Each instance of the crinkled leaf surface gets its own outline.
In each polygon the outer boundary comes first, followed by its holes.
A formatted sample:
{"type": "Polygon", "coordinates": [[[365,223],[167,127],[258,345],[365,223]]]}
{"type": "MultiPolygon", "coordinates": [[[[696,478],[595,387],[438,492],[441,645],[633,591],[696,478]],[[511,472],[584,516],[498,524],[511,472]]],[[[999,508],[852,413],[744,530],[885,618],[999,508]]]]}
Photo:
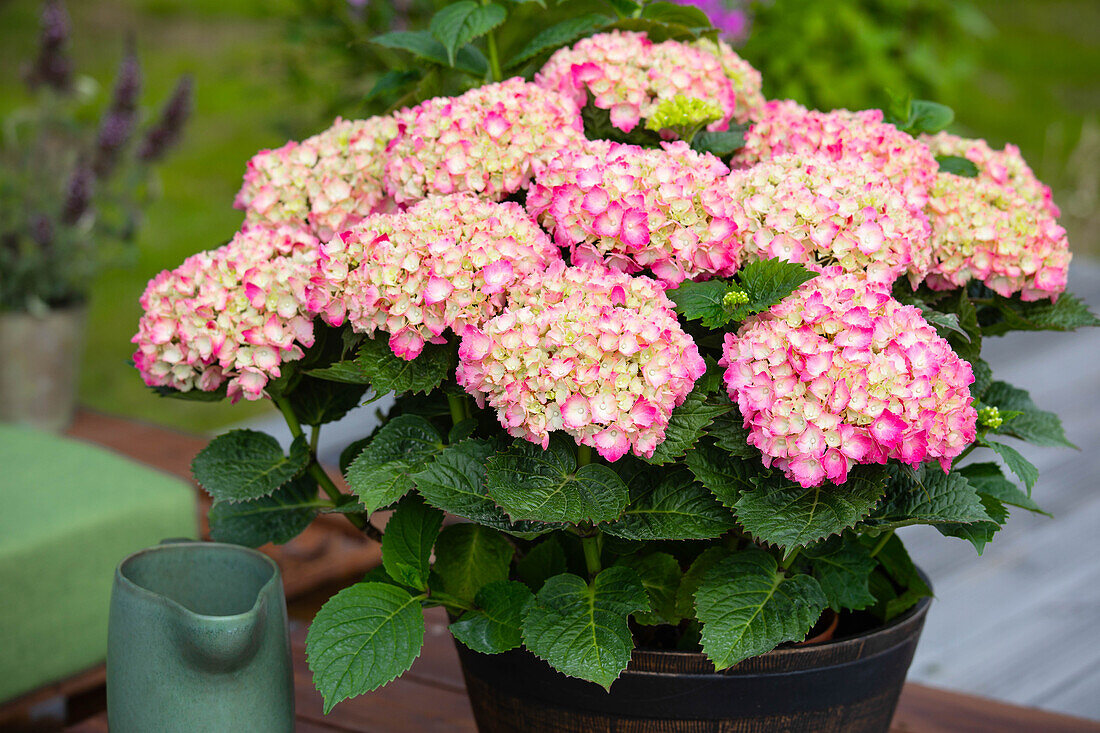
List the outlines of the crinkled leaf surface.
{"type": "Polygon", "coordinates": [[[253,547],[258,547],[269,542],[280,544],[286,543],[302,532],[317,515],[320,505],[317,482],[309,476],[301,476],[288,482],[268,496],[241,502],[218,501],[212,505],[208,514],[211,536],[213,540],[253,547]]]}
{"type": "Polygon", "coordinates": [[[677,624],[680,619],[676,609],[676,593],[679,587],[682,574],[679,563],[672,555],[662,552],[655,552],[643,555],[630,555],[619,559],[615,565],[631,568],[638,574],[648,594],[651,612],[636,614],[635,620],[642,625],[677,624]]]}
{"type": "Polygon", "coordinates": [[[830,607],[835,611],[846,609],[856,610],[865,608],[876,602],[868,587],[869,578],[877,563],[870,554],[870,550],[848,533],[842,536],[832,537],[804,550],[803,556],[810,559],[813,577],[817,580],[823,591],[830,607]]]}
{"type": "Polygon", "coordinates": [[[514,549],[510,542],[499,532],[484,526],[466,523],[450,525],[441,531],[435,546],[436,561],[433,568],[441,579],[445,592],[463,600],[472,601],[482,587],[492,582],[507,579],[514,549]]]}
{"type": "Polygon", "coordinates": [[[398,500],[413,487],[412,475],[424,468],[430,459],[443,450],[442,439],[434,427],[424,417],[404,413],[392,419],[382,427],[349,466],[346,475],[349,486],[360,499],[369,512],[373,512],[398,500]]]}
{"type": "Polygon", "coordinates": [[[465,612],[459,620],[449,626],[454,637],[471,649],[486,654],[500,653],[519,647],[522,643],[522,621],[524,612],[533,595],[526,585],[517,581],[499,580],[483,586],[477,594],[475,601],[476,610],[465,612]]]}
{"type": "Polygon", "coordinates": [[[267,496],[303,471],[309,463],[308,447],[303,437],[296,438],[291,446],[289,455],[285,455],[276,438],[261,432],[252,430],[232,430],[216,438],[193,459],[191,467],[195,480],[217,501],[244,501],[267,496]]]}
{"type": "Polygon", "coordinates": [[[391,578],[405,585],[422,590],[428,588],[429,560],[432,548],[439,535],[444,513],[425,504],[418,495],[411,494],[401,501],[386,525],[382,545],[382,563],[391,578]]]}
{"type": "Polygon", "coordinates": [[[605,532],[624,539],[643,540],[671,540],[708,539],[719,537],[734,526],[734,519],[730,511],[721,505],[712,494],[696,481],[690,472],[680,469],[671,473],[655,486],[647,482],[638,482],[638,488],[632,490],[630,501],[620,520],[601,526],[605,532]]]}

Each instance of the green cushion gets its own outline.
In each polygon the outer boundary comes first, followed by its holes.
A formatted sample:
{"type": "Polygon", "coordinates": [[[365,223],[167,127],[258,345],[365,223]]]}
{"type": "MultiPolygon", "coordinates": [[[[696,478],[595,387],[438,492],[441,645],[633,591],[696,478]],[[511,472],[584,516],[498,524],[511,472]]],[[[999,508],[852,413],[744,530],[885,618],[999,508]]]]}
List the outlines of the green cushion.
{"type": "Polygon", "coordinates": [[[0,702],[97,665],[105,659],[109,602],[114,568],[126,555],[170,537],[197,537],[196,491],[185,482],[92,445],[20,427],[0,424],[0,659],[0,702]]]}

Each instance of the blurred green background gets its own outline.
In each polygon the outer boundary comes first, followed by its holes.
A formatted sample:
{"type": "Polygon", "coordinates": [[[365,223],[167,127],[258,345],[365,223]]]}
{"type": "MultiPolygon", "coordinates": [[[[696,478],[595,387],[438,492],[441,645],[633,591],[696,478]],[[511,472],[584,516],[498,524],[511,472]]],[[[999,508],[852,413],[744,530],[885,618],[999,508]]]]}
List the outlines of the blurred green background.
{"type": "MultiPolygon", "coordinates": [[[[196,80],[195,112],[182,143],[160,170],[161,197],[151,208],[140,236],[140,258],[134,269],[105,273],[94,285],[80,401],[91,408],[193,430],[209,430],[268,410],[266,404],[214,405],[161,399],[152,395],[127,363],[140,308],[137,301],[147,280],[161,269],[173,267],[193,252],[218,246],[232,236],[242,218],[231,206],[247,160],[255,152],[319,130],[334,113],[363,114],[362,94],[372,85],[371,73],[357,69],[374,61],[358,42],[374,29],[347,23],[361,8],[338,0],[81,0],[68,3],[74,26],[72,52],[78,72],[98,78],[104,103],[128,33],[134,33],[145,74],[147,103],[159,106],[180,73],[191,72],[196,80]]],[[[846,0],[853,12],[822,12],[833,4],[808,0],[778,0],[761,12],[743,54],[763,71],[768,96],[792,95],[804,102],[859,108],[883,103],[873,66],[859,60],[880,55],[906,63],[913,88],[955,108],[957,131],[987,138],[993,145],[1016,142],[1041,178],[1053,186],[1076,256],[1100,254],[1100,119],[1100,3],[1095,0],[976,0],[959,23],[941,29],[939,21],[952,3],[936,0],[846,0]],[[860,6],[892,6],[889,14],[861,14],[860,6]],[[779,25],[782,18],[804,12],[808,21],[779,25]],[[842,79],[861,74],[862,84],[844,84],[842,79]]],[[[18,72],[36,48],[39,5],[32,0],[0,0],[0,117],[28,101],[18,72]]],[[[377,19],[378,8],[410,5],[407,1],[371,6],[368,18],[377,19]]]]}

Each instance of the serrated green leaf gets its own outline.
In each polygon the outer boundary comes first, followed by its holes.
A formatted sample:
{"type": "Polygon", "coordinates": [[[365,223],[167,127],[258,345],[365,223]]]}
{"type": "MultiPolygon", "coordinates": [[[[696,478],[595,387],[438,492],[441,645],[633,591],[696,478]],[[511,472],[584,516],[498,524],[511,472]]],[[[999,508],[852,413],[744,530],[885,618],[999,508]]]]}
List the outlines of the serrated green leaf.
{"type": "Polygon", "coordinates": [[[925,466],[913,476],[901,470],[896,470],[888,483],[885,498],[863,524],[867,526],[882,530],[915,524],[933,524],[966,523],[989,520],[976,491],[963,474],[956,471],[945,474],[937,467],[925,466]]]}
{"type": "Polygon", "coordinates": [[[409,85],[420,80],[422,74],[420,70],[413,69],[405,70],[390,70],[380,76],[364,98],[364,101],[371,101],[391,93],[400,91],[409,85]]]}
{"type": "Polygon", "coordinates": [[[581,38],[586,36],[610,23],[613,20],[604,14],[590,13],[585,15],[569,18],[539,32],[512,58],[507,67],[513,69],[542,53],[568,45],[581,38]]]}
{"type": "Polygon", "coordinates": [[[472,418],[468,418],[461,421],[453,426],[448,433],[447,440],[448,444],[456,444],[468,439],[472,436],[478,425],[478,421],[472,418]]]}
{"type": "Polygon", "coordinates": [[[981,555],[986,544],[992,540],[994,534],[1001,529],[1008,516],[1008,512],[1000,501],[987,495],[981,495],[980,499],[987,514],[991,517],[991,521],[979,522],[964,524],[942,524],[936,525],[936,529],[945,536],[962,539],[970,542],[974,547],[978,555],[981,555]]]}
{"type": "Polygon", "coordinates": [[[976,165],[971,161],[966,158],[960,156],[946,155],[938,155],[935,159],[939,165],[939,172],[951,174],[964,177],[972,178],[977,177],[979,171],[976,165]]]}
{"type": "Polygon", "coordinates": [[[630,567],[638,574],[649,597],[650,612],[635,614],[635,621],[642,625],[679,624],[680,618],[676,610],[676,593],[680,584],[682,572],[676,559],[668,553],[655,552],[644,555],[629,555],[616,560],[616,566],[630,567]]]}
{"type": "Polygon", "coordinates": [[[419,600],[398,586],[385,583],[370,582],[356,584],[339,592],[324,604],[310,626],[306,641],[307,658],[315,686],[323,694],[325,715],[341,700],[374,690],[389,682],[409,669],[423,646],[425,626],[419,600]]]}
{"type": "Polygon", "coordinates": [[[495,4],[482,5],[472,0],[461,0],[444,7],[431,18],[429,29],[432,36],[441,43],[447,55],[448,64],[454,66],[458,49],[487,33],[503,23],[507,15],[505,8],[495,4]]]}
{"type": "Polygon", "coordinates": [[[697,152],[708,153],[720,158],[725,158],[745,146],[745,133],[741,129],[722,131],[701,131],[694,136],[691,141],[691,148],[697,152]]]}
{"type": "Polygon", "coordinates": [[[703,650],[718,670],[726,669],[747,658],[768,652],[783,642],[804,640],[828,603],[816,579],[804,574],[787,575],[779,570],[774,557],[761,550],[751,549],[736,553],[720,561],[710,568],[695,595],[698,620],[703,624],[701,638],[703,650]]]}
{"type": "Polygon", "coordinates": [[[517,581],[499,580],[486,585],[479,590],[475,600],[476,610],[464,613],[459,620],[451,624],[449,628],[456,639],[474,651],[486,654],[497,654],[519,647],[522,642],[522,618],[527,605],[533,598],[532,592],[523,584],[517,581]]]}
{"type": "Polygon", "coordinates": [[[1055,413],[1039,409],[1026,391],[1000,381],[992,381],[982,397],[983,404],[997,407],[1002,411],[1017,411],[1021,413],[991,432],[1008,435],[1040,446],[1062,446],[1076,448],[1066,437],[1061,420],[1055,413]]]}
{"type": "Polygon", "coordinates": [[[1026,302],[1021,301],[1018,296],[1010,299],[997,295],[993,296],[991,305],[983,308],[979,314],[984,335],[997,336],[1012,331],[1035,331],[1039,330],[1070,331],[1080,328],[1100,326],[1100,321],[1077,296],[1063,292],[1056,302],[1045,300],[1026,302]]]}
{"type": "Polygon", "coordinates": [[[517,574],[528,587],[537,592],[548,578],[567,572],[567,564],[565,552],[555,537],[550,537],[531,548],[516,564],[517,574]]]}
{"type": "MultiPolygon", "coordinates": [[[[451,65],[447,52],[442,43],[433,37],[430,31],[395,31],[370,38],[372,43],[386,47],[408,51],[418,58],[443,66],[451,65]]],[[[488,69],[488,64],[482,53],[470,44],[459,49],[452,64],[457,69],[478,76],[484,76],[488,69]]],[[[431,74],[425,74],[420,81],[422,85],[430,79],[431,74]]]]}
{"type": "Polygon", "coordinates": [[[1030,497],[1020,490],[1004,476],[1000,466],[994,463],[987,462],[969,464],[958,469],[967,479],[980,495],[993,497],[1003,503],[1022,508],[1033,512],[1047,514],[1030,497]]]}
{"type": "Polygon", "coordinates": [[[647,18],[635,17],[626,17],[618,20],[606,29],[645,33],[652,42],[659,43],[668,40],[690,41],[698,37],[701,29],[694,29],[679,23],[665,22],[647,18]]]}
{"type": "Polygon", "coordinates": [[[734,519],[730,511],[721,505],[708,490],[695,481],[690,472],[680,469],[668,475],[655,485],[643,483],[631,490],[631,498],[620,520],[601,526],[606,533],[622,538],[647,541],[666,539],[671,540],[708,539],[719,537],[734,526],[734,519]]]}
{"type": "Polygon", "coordinates": [[[276,438],[261,432],[250,430],[233,430],[217,437],[193,458],[191,467],[194,478],[215,500],[232,502],[249,500],[267,496],[305,470],[310,460],[308,448],[302,436],[292,442],[289,455],[285,455],[276,438]]]}
{"type": "Polygon", "coordinates": [[[979,358],[971,361],[971,363],[976,381],[971,386],[971,394],[974,399],[980,400],[993,381],[992,369],[988,363],[979,358]]]}
{"type": "Polygon", "coordinates": [[[613,470],[606,466],[594,463],[577,468],[576,459],[570,442],[555,435],[547,449],[524,440],[516,440],[505,452],[491,455],[486,462],[486,484],[489,496],[514,520],[533,520],[543,522],[599,522],[614,519],[622,513],[628,498],[627,487],[613,470]]]}
{"type": "Polygon", "coordinates": [[[870,592],[868,584],[871,572],[878,566],[869,549],[849,534],[833,537],[805,549],[802,555],[810,560],[813,577],[817,580],[831,608],[838,612],[845,609],[856,610],[863,609],[875,603],[875,598],[870,592]]]}
{"type": "Polygon", "coordinates": [[[1004,461],[1009,470],[1019,478],[1024,483],[1029,495],[1039,476],[1038,469],[1018,451],[1010,446],[994,441],[984,440],[983,444],[996,452],[1004,461]]]}
{"type": "Polygon", "coordinates": [[[360,404],[367,389],[366,385],[343,383],[307,376],[303,377],[287,398],[294,412],[302,424],[316,426],[338,420],[360,404]]]}
{"type": "Polygon", "coordinates": [[[426,394],[436,388],[452,371],[452,352],[448,345],[426,344],[421,354],[415,359],[407,361],[393,354],[384,338],[367,339],[360,348],[355,361],[369,377],[371,385],[378,394],[412,392],[422,392],[426,394]]]}
{"type": "Polygon", "coordinates": [[[249,547],[258,547],[267,543],[284,544],[302,532],[316,516],[322,503],[319,499],[317,483],[311,477],[301,476],[288,482],[268,496],[241,502],[217,501],[211,507],[208,514],[211,536],[214,541],[237,544],[249,547]]]}
{"type": "Polygon", "coordinates": [[[754,488],[743,493],[734,508],[738,521],[756,539],[787,550],[796,547],[804,547],[830,535],[838,534],[847,528],[852,527],[869,514],[883,496],[885,489],[885,476],[871,473],[864,475],[853,472],[845,483],[838,486],[829,482],[808,488],[777,474],[766,480],[760,480],[754,488]]]}
{"type": "Polygon", "coordinates": [[[508,578],[514,548],[506,538],[495,530],[476,524],[453,524],[444,529],[436,542],[436,560],[434,569],[442,581],[444,592],[463,600],[472,601],[482,587],[490,583],[508,578]]]}
{"type": "Polygon", "coordinates": [[[443,513],[425,504],[419,496],[413,494],[406,497],[400,502],[386,525],[382,543],[382,562],[389,576],[400,583],[421,590],[428,589],[429,558],[443,522],[443,513]]]}
{"type": "Polygon", "coordinates": [[[767,310],[787,297],[802,284],[816,277],[816,273],[810,271],[800,264],[774,258],[747,263],[736,273],[737,280],[749,299],[748,303],[737,306],[732,313],[733,320],[743,320],[751,314],[762,312],[767,310]]]}
{"type": "Polygon", "coordinates": [[[416,415],[404,414],[393,418],[382,427],[348,467],[346,478],[350,488],[363,503],[369,513],[394,503],[413,488],[413,475],[425,467],[432,458],[443,450],[442,439],[433,426],[424,418],[416,415]]]}
{"type": "Polygon", "coordinates": [[[706,13],[694,6],[684,5],[659,0],[655,2],[647,2],[644,6],[640,17],[664,23],[677,24],[694,29],[699,28],[703,29],[710,28],[712,24],[706,13]]]}
{"type": "Polygon", "coordinates": [[[923,133],[928,134],[933,134],[942,130],[951,124],[954,119],[954,111],[948,106],[927,100],[916,99],[912,102],[911,111],[906,130],[915,135],[923,133]]]}
{"type": "Polygon", "coordinates": [[[725,547],[719,545],[710,547],[702,552],[692,563],[682,577],[681,582],[676,594],[676,613],[684,618],[695,618],[695,594],[702,582],[707,572],[720,561],[731,555],[731,551],[725,547]]]}
{"type": "Polygon", "coordinates": [[[709,442],[701,442],[685,456],[685,462],[697,480],[713,494],[725,506],[733,510],[743,491],[750,491],[756,488],[751,480],[752,476],[759,474],[760,466],[758,457],[754,463],[730,455],[709,442]]]}
{"type": "Polygon", "coordinates": [[[733,312],[724,305],[724,298],[730,291],[730,285],[725,281],[718,278],[701,282],[686,280],[680,283],[678,287],[666,291],[666,295],[670,297],[676,305],[677,312],[688,320],[699,320],[707,328],[721,328],[730,322],[733,312]]]}
{"type": "Polygon", "coordinates": [[[633,570],[623,567],[612,567],[600,572],[591,584],[573,574],[560,574],[549,579],[528,606],[523,623],[523,639],[528,650],[564,674],[594,682],[608,689],[629,663],[633,644],[628,622],[629,614],[649,610],[648,596],[640,579],[633,570]]]}
{"type": "Polygon", "coordinates": [[[731,456],[759,461],[760,451],[748,442],[749,430],[743,426],[743,417],[736,408],[715,418],[714,422],[707,428],[707,434],[713,438],[716,446],[731,456]]]}
{"type": "Polygon", "coordinates": [[[714,382],[707,378],[721,372],[716,370],[712,372],[708,370],[708,375],[700,379],[681,405],[675,408],[670,416],[664,440],[658,444],[652,456],[642,460],[655,465],[661,465],[669,463],[685,455],[696,443],[716,417],[730,411],[734,408],[732,403],[724,399],[718,404],[709,403],[706,398],[714,382]]]}

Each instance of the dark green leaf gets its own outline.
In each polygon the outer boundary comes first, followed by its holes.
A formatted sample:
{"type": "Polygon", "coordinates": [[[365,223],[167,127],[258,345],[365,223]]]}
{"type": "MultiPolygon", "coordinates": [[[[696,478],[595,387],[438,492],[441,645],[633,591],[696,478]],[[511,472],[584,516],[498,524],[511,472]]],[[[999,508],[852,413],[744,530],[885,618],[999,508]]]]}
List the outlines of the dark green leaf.
{"type": "Polygon", "coordinates": [[[767,310],[787,297],[802,284],[816,277],[816,273],[806,269],[803,265],[775,258],[751,262],[743,266],[735,276],[749,299],[748,303],[737,306],[732,313],[733,320],[743,320],[749,315],[767,310]]]}
{"type": "Polygon", "coordinates": [[[517,574],[532,590],[537,592],[548,578],[567,572],[567,563],[564,551],[556,538],[550,537],[533,547],[521,558],[516,563],[517,574]]]}
{"type": "Polygon", "coordinates": [[[386,525],[382,546],[382,563],[391,578],[405,585],[421,590],[428,589],[429,559],[433,545],[440,533],[443,517],[441,512],[423,503],[419,496],[412,494],[401,501],[386,525]]]}
{"type": "Polygon", "coordinates": [[[645,33],[652,42],[659,43],[668,40],[690,41],[698,37],[702,29],[694,29],[679,23],[665,22],[647,18],[635,17],[629,17],[618,20],[607,29],[645,33]]]}
{"type": "Polygon", "coordinates": [[[590,98],[581,111],[583,126],[586,138],[594,140],[603,139],[626,144],[630,144],[653,148],[659,147],[661,139],[658,133],[646,129],[644,125],[638,124],[629,132],[624,132],[611,123],[609,110],[597,107],[590,98]]]}
{"type": "Polygon", "coordinates": [[[742,492],[755,490],[755,485],[750,478],[760,473],[759,457],[753,462],[733,457],[709,442],[702,442],[686,455],[685,462],[697,480],[701,483],[725,506],[732,509],[741,497],[742,492]]]}
{"type": "Polygon", "coordinates": [[[606,466],[594,463],[577,468],[575,455],[569,441],[555,435],[546,450],[525,440],[517,440],[505,452],[491,455],[486,464],[486,485],[490,496],[514,520],[534,520],[544,522],[598,522],[614,519],[621,514],[628,498],[627,487],[615,472],[606,466]]]}
{"type": "Polygon", "coordinates": [[[684,618],[694,618],[696,613],[695,606],[695,594],[707,573],[716,564],[732,554],[730,550],[720,545],[710,547],[701,553],[692,563],[688,570],[683,574],[681,582],[676,594],[676,613],[684,618]]]}
{"type": "Polygon", "coordinates": [[[1033,444],[1043,446],[1062,446],[1076,448],[1066,437],[1060,418],[1055,413],[1038,409],[1027,392],[1001,381],[993,381],[983,395],[981,400],[984,404],[997,407],[1002,411],[1016,411],[1023,413],[1005,422],[1002,426],[992,432],[1009,435],[1033,444]]]}
{"type": "Polygon", "coordinates": [[[805,574],[787,575],[779,569],[774,558],[763,550],[751,549],[736,553],[720,561],[710,568],[695,595],[698,620],[703,624],[701,639],[704,652],[718,670],[726,669],[747,658],[768,652],[783,642],[804,640],[828,603],[817,581],[805,574]]]}
{"type": "Polygon", "coordinates": [[[477,428],[478,424],[477,419],[469,418],[461,421],[453,426],[448,433],[447,440],[448,444],[457,444],[471,437],[477,428]]]}
{"type": "Polygon", "coordinates": [[[508,68],[512,69],[541,54],[570,44],[580,38],[587,36],[611,22],[611,18],[602,14],[590,13],[585,15],[569,18],[539,32],[509,61],[508,68]]]}
{"type": "Polygon", "coordinates": [[[628,18],[641,10],[642,4],[633,0],[607,0],[609,5],[613,8],[620,18],[628,18]]]}
{"type": "Polygon", "coordinates": [[[936,160],[939,165],[939,172],[972,178],[977,177],[979,171],[976,165],[971,161],[961,156],[945,155],[936,156],[936,160]]]}
{"type": "Polygon", "coordinates": [[[316,481],[306,475],[288,482],[268,496],[244,502],[217,501],[210,507],[208,518],[212,540],[257,548],[268,542],[279,544],[286,543],[302,532],[317,515],[320,504],[316,481]]]}
{"type": "Polygon", "coordinates": [[[629,614],[649,610],[647,592],[634,570],[623,567],[611,567],[599,573],[591,585],[576,575],[562,574],[548,579],[527,609],[523,623],[523,639],[528,650],[564,674],[594,682],[608,689],[629,663],[633,644],[628,622],[629,614]]]}
{"type": "Polygon", "coordinates": [[[426,344],[422,352],[415,360],[407,361],[394,355],[384,338],[366,340],[361,347],[356,359],[370,379],[370,383],[378,394],[410,392],[422,392],[426,394],[436,388],[452,371],[452,352],[448,345],[426,344]]]}
{"type": "Polygon", "coordinates": [[[986,462],[969,464],[958,469],[967,479],[980,495],[994,498],[1003,503],[1026,509],[1033,512],[1046,514],[1028,495],[1021,491],[1003,475],[1001,468],[995,463],[986,462]]]}
{"type": "Polygon", "coordinates": [[[760,461],[760,451],[748,442],[749,430],[743,426],[743,418],[738,410],[734,409],[717,417],[706,432],[714,439],[716,446],[732,456],[760,461]]]}
{"type": "Polygon", "coordinates": [[[745,146],[744,130],[712,131],[702,130],[691,139],[691,148],[698,152],[709,153],[720,158],[725,158],[745,146]]]}
{"type": "Polygon", "coordinates": [[[324,697],[324,710],[326,714],[341,700],[369,692],[389,682],[409,669],[423,645],[425,627],[419,599],[393,584],[372,582],[357,584],[345,589],[328,600],[320,610],[310,626],[306,641],[308,664],[313,674],[313,683],[324,697]]]}
{"type": "Polygon", "coordinates": [[[1017,297],[1010,299],[995,295],[991,306],[983,308],[979,314],[984,334],[991,336],[1001,335],[1013,330],[1032,331],[1042,330],[1069,331],[1084,327],[1094,327],[1100,325],[1100,319],[1090,312],[1087,306],[1072,294],[1063,293],[1055,303],[1048,300],[1024,302],[1017,297]]]}
{"type": "Polygon", "coordinates": [[[641,579],[649,598],[650,612],[636,614],[635,619],[640,625],[679,624],[680,618],[676,611],[676,593],[679,587],[682,573],[678,561],[671,555],[660,551],[644,555],[630,555],[620,558],[615,564],[633,569],[641,579]]]}
{"type": "Polygon", "coordinates": [[[352,409],[359,405],[367,389],[365,385],[340,383],[308,376],[304,376],[287,398],[302,424],[316,426],[335,421],[343,417],[352,409]]]}
{"type": "Polygon", "coordinates": [[[654,2],[648,2],[644,6],[640,17],[665,23],[676,24],[695,29],[697,28],[704,29],[711,27],[711,23],[705,12],[696,7],[658,0],[654,2]]]}
{"type": "Polygon", "coordinates": [[[945,536],[967,540],[973,545],[978,555],[982,554],[985,545],[992,540],[994,534],[999,530],[1008,517],[1008,512],[1000,501],[987,495],[980,495],[981,503],[993,521],[977,522],[965,524],[942,524],[936,525],[937,530],[945,536]]]}
{"type": "Polygon", "coordinates": [[[945,475],[938,467],[926,466],[913,475],[901,470],[895,471],[889,481],[885,498],[864,524],[882,530],[914,524],[966,523],[989,520],[976,491],[962,474],[956,471],[945,475]]]}
{"type": "Polygon", "coordinates": [[[1039,475],[1037,468],[1015,449],[1002,443],[987,440],[982,443],[996,452],[1004,461],[1009,470],[1017,476],[1026,485],[1029,497],[1031,490],[1038,479],[1039,475]]]}
{"type": "Polygon", "coordinates": [[[621,519],[601,527],[607,533],[621,538],[647,541],[666,539],[671,540],[708,539],[719,537],[734,526],[733,515],[716,500],[710,492],[694,480],[690,472],[680,469],[671,473],[655,486],[641,483],[637,489],[632,488],[630,501],[621,519]]]}
{"type": "Polygon", "coordinates": [[[945,105],[930,101],[917,99],[912,101],[911,112],[906,129],[914,135],[923,133],[933,134],[946,128],[954,119],[954,111],[945,105]]]}
{"type": "Polygon", "coordinates": [[[809,489],[776,473],[769,479],[759,480],[755,488],[742,494],[734,508],[738,520],[747,531],[759,540],[787,550],[796,547],[804,547],[830,535],[838,534],[865,518],[881,499],[885,490],[885,475],[868,471],[867,475],[853,472],[845,483],[840,486],[827,482],[809,489]]]}
{"type": "Polygon", "coordinates": [[[371,101],[391,93],[398,92],[420,79],[422,75],[420,71],[415,69],[406,70],[390,70],[380,76],[365,97],[365,101],[371,101]]]}
{"type": "Polygon", "coordinates": [[[732,403],[718,404],[711,404],[705,401],[705,394],[697,390],[693,390],[681,405],[675,408],[670,417],[664,440],[658,444],[652,456],[643,460],[656,465],[669,463],[683,456],[695,445],[706,429],[716,417],[732,409],[732,403]]]}
{"type": "MultiPolygon", "coordinates": [[[[447,50],[430,32],[431,31],[396,31],[376,36],[370,41],[381,46],[409,51],[417,57],[442,66],[450,66],[447,50]]],[[[488,70],[488,64],[482,53],[473,45],[465,45],[458,50],[453,65],[457,69],[478,76],[484,76],[488,70]]],[[[431,72],[423,75],[416,92],[422,96],[432,96],[428,89],[433,81],[438,81],[431,72]]]]}
{"type": "Polygon", "coordinates": [[[475,603],[477,610],[464,613],[460,619],[449,626],[450,630],[456,639],[475,651],[486,654],[497,654],[519,647],[522,642],[522,620],[525,607],[533,600],[533,594],[524,584],[515,581],[499,580],[486,585],[477,593],[475,603]]]}
{"type": "Polygon", "coordinates": [[[502,6],[494,4],[481,5],[473,0],[461,0],[444,7],[433,15],[429,25],[430,34],[443,45],[449,65],[455,66],[457,50],[492,30],[503,23],[508,13],[502,6]]]}
{"type": "Polygon", "coordinates": [[[849,534],[832,537],[805,550],[802,555],[810,560],[813,576],[819,583],[831,608],[838,612],[844,609],[860,610],[876,602],[868,587],[869,576],[877,564],[870,554],[870,550],[849,534]]]}
{"type": "Polygon", "coordinates": [[[675,302],[677,312],[689,320],[700,320],[707,328],[721,328],[730,322],[733,310],[724,306],[724,298],[730,291],[730,286],[726,281],[718,279],[701,282],[685,280],[676,288],[665,292],[675,302]]]}
{"type": "Polygon", "coordinates": [[[179,390],[165,386],[159,386],[151,387],[152,391],[161,397],[176,399],[187,401],[206,402],[215,402],[226,398],[227,394],[227,387],[224,385],[218,389],[211,391],[206,391],[198,389],[193,389],[186,391],[179,390]]]}
{"type": "Polygon", "coordinates": [[[195,480],[217,501],[243,501],[267,496],[303,471],[309,463],[309,453],[304,438],[300,436],[292,443],[289,456],[285,455],[277,440],[266,433],[250,430],[234,430],[217,437],[193,459],[191,467],[195,480]]]}
{"type": "Polygon", "coordinates": [[[398,500],[413,487],[412,475],[425,467],[431,458],[443,450],[442,440],[435,428],[425,419],[419,416],[406,414],[392,419],[383,426],[349,466],[346,475],[349,486],[362,501],[368,512],[373,512],[398,500]]]}
{"type": "Polygon", "coordinates": [[[445,593],[466,601],[472,601],[482,587],[495,581],[507,579],[514,550],[510,542],[495,530],[476,524],[453,524],[444,529],[436,542],[436,560],[434,569],[441,579],[445,593]]]}

